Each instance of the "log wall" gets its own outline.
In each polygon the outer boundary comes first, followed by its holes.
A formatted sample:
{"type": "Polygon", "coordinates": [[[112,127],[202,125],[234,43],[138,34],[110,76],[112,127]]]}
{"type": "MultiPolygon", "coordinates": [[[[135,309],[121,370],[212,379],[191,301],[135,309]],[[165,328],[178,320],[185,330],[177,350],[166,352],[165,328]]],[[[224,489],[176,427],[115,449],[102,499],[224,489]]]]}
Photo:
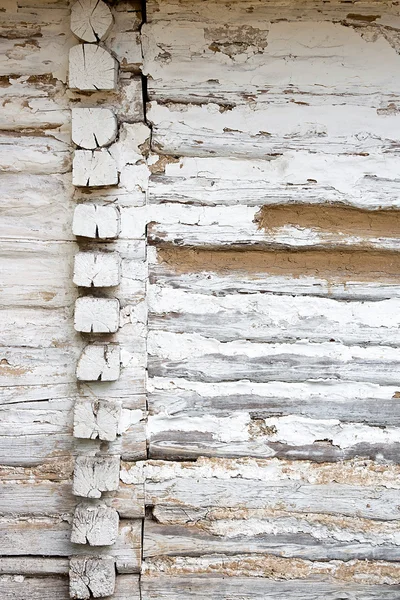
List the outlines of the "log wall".
{"type": "MultiPolygon", "coordinates": [[[[79,43],[71,29],[69,0],[6,0],[0,14],[1,171],[0,407],[2,424],[0,436],[0,596],[6,599],[69,598],[68,571],[73,579],[87,556],[114,565],[117,580],[112,598],[149,600],[215,597],[219,600],[316,599],[398,600],[400,593],[400,258],[400,119],[400,9],[390,0],[337,1],[294,0],[159,0],[111,2],[113,24],[98,47],[105,47],[120,67],[114,91],[77,90],[68,75],[69,51],[79,43]],[[121,457],[118,490],[104,481],[103,508],[118,512],[119,522],[112,545],[93,547],[71,542],[71,532],[88,537],[73,521],[80,489],[91,489],[90,468],[99,458],[111,467],[121,457]],[[117,133],[111,131],[106,143],[118,181],[102,185],[77,167],[84,129],[71,129],[71,108],[109,108],[116,117],[117,133]],[[91,306],[77,316],[75,299],[88,295],[81,284],[87,273],[74,258],[77,253],[119,253],[112,267],[91,271],[90,296],[118,300],[117,331],[93,327],[91,306]],[[86,345],[100,342],[120,345],[120,376],[114,381],[78,382],[76,365],[86,345]],[[119,211],[118,240],[92,240],[74,210],[94,203],[119,211]],[[85,406],[119,406],[106,429],[91,430],[85,406]]],[[[106,170],[93,170],[91,177],[108,177],[106,170]]]]}

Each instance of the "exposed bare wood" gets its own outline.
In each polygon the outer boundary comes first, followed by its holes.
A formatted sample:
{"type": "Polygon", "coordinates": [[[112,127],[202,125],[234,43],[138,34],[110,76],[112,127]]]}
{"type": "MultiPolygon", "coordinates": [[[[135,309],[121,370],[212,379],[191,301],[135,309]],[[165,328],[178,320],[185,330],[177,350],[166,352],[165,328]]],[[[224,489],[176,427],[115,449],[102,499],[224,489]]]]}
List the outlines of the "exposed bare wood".
{"type": "Polygon", "coordinates": [[[71,542],[77,544],[88,544],[92,546],[109,546],[115,544],[118,534],[119,517],[116,510],[101,504],[89,504],[81,503],[76,507],[72,524],[71,538],[71,542]]]}
{"type": "Polygon", "coordinates": [[[70,594],[71,598],[78,599],[89,599],[90,597],[103,598],[113,594],[115,587],[115,565],[113,560],[109,558],[97,558],[88,556],[86,557],[74,557],[70,559],[69,584],[70,594]]]}

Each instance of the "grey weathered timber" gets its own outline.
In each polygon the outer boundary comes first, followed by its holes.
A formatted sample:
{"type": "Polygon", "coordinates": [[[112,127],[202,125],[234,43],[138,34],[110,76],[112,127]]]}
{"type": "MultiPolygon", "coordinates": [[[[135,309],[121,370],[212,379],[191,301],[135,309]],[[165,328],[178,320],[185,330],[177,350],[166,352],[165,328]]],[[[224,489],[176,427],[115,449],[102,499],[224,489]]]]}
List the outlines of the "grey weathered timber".
{"type": "Polygon", "coordinates": [[[75,544],[88,544],[91,546],[110,546],[116,543],[118,535],[119,516],[116,510],[103,504],[99,505],[98,504],[80,503],[75,510],[72,525],[71,538],[71,542],[75,544]]]}
{"type": "MultiPolygon", "coordinates": [[[[55,600],[70,600],[68,577],[26,577],[5,575],[0,578],[0,589],[1,597],[5,600],[14,600],[16,597],[19,600],[55,600]]],[[[134,600],[140,600],[138,577],[133,575],[119,575],[116,578],[115,590],[111,600],[125,600],[128,598],[134,600]]]]}
{"type": "Polygon", "coordinates": [[[112,556],[118,572],[127,573],[136,573],[140,571],[141,551],[141,538],[142,524],[140,519],[134,520],[121,519],[115,544],[110,546],[98,546],[89,551],[90,546],[71,542],[71,526],[69,522],[59,517],[55,518],[34,518],[16,519],[8,518],[1,518],[0,525],[4,542],[2,553],[6,556],[24,556],[29,549],[30,554],[39,557],[44,555],[56,557],[83,556],[91,553],[96,556],[112,556]]]}
{"type": "Polygon", "coordinates": [[[142,582],[142,596],[144,600],[155,600],[161,597],[171,600],[186,598],[189,590],[191,598],[200,600],[209,595],[216,600],[224,600],[228,598],[236,600],[264,600],[268,599],[273,600],[319,600],[323,597],[332,600],[355,598],[359,600],[397,600],[400,590],[400,586],[351,584],[345,583],[332,583],[328,581],[316,581],[311,579],[307,581],[300,580],[281,582],[271,581],[267,579],[243,577],[219,578],[210,576],[198,577],[190,576],[183,577],[168,577],[164,576],[152,577],[143,577],[142,582]]]}

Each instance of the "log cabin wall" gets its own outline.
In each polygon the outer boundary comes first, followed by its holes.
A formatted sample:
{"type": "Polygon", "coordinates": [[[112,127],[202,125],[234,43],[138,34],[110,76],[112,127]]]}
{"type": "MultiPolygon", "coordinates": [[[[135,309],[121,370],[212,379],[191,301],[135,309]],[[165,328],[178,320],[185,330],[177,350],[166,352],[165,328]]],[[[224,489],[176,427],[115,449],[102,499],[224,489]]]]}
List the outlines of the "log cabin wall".
{"type": "Polygon", "coordinates": [[[1,122],[1,386],[0,595],[3,599],[36,600],[99,597],[135,599],[295,600],[397,600],[400,596],[400,258],[400,157],[400,9],[396,1],[200,0],[133,0],[108,3],[113,23],[102,39],[89,40],[110,54],[119,66],[114,89],[94,91],[72,82],[68,52],[82,42],[71,32],[71,3],[66,0],[2,0],[0,14],[1,122]],[[105,171],[82,162],[87,121],[77,138],[70,122],[81,108],[109,109],[116,117],[118,132],[105,143],[117,180],[104,183],[105,171]],[[86,351],[101,344],[119,349],[117,380],[88,382],[75,371],[86,351]],[[105,333],[100,324],[97,299],[119,301],[117,332],[105,333]],[[86,212],[94,206],[107,211],[104,227],[118,214],[119,229],[102,240],[100,222],[86,212]],[[102,271],[86,267],[92,255],[110,260],[102,271]],[[87,510],[96,511],[97,527],[87,526],[87,510]],[[120,470],[115,490],[109,482],[116,464],[120,470]],[[111,515],[117,515],[117,532],[113,538],[111,515]],[[104,591],[116,574],[113,594],[104,591]]]}

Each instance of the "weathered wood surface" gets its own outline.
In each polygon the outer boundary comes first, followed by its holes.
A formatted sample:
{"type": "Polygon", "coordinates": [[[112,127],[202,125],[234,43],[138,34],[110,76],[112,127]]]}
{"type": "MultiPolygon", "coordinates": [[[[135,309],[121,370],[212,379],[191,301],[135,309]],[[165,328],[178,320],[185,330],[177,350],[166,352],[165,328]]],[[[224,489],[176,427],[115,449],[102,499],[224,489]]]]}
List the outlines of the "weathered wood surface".
{"type": "MultiPolygon", "coordinates": [[[[2,554],[6,556],[23,556],[27,554],[39,556],[43,555],[56,557],[85,556],[91,552],[85,545],[70,543],[71,527],[69,519],[65,520],[54,518],[42,518],[16,519],[2,518],[0,522],[0,529],[2,533],[2,554]]],[[[95,547],[95,555],[113,557],[118,571],[124,573],[135,573],[140,570],[141,550],[141,533],[142,523],[140,519],[134,520],[121,519],[119,527],[119,532],[116,542],[113,546],[95,547]]]]}
{"type": "Polygon", "coordinates": [[[228,598],[234,600],[285,600],[290,599],[303,600],[319,600],[323,597],[331,600],[355,597],[360,600],[375,600],[379,598],[383,600],[397,600],[399,594],[400,586],[374,585],[369,586],[361,583],[352,584],[344,583],[319,582],[312,579],[308,581],[298,580],[287,582],[273,582],[268,579],[245,577],[219,578],[208,575],[202,578],[193,576],[182,577],[171,577],[165,576],[147,577],[141,578],[142,599],[147,600],[155,600],[161,597],[170,600],[187,597],[188,589],[191,598],[200,600],[207,596],[211,596],[217,600],[224,600],[228,598]]]}
{"type": "MultiPolygon", "coordinates": [[[[37,475],[31,478],[25,477],[19,481],[12,478],[2,480],[0,484],[1,495],[0,500],[0,514],[9,517],[21,516],[29,518],[34,517],[42,517],[64,515],[70,515],[71,521],[78,499],[72,495],[72,481],[68,479],[56,478],[53,482],[37,475]]],[[[120,481],[119,489],[117,493],[105,495],[102,500],[117,510],[121,518],[134,519],[141,519],[144,515],[144,493],[143,484],[127,485],[120,481]]],[[[55,465],[54,470],[61,469],[59,460],[55,465]]]]}
{"type": "MultiPolygon", "coordinates": [[[[0,589],[1,597],[5,600],[16,600],[49,600],[70,600],[68,577],[27,577],[17,574],[13,576],[6,575],[0,576],[0,589]]],[[[140,600],[139,583],[138,576],[132,575],[118,575],[116,579],[116,584],[114,593],[109,600],[127,600],[127,598],[134,600],[140,600]]]]}
{"type": "Polygon", "coordinates": [[[112,595],[115,589],[115,579],[116,577],[114,560],[110,558],[103,558],[91,557],[90,555],[85,557],[73,557],[70,559],[69,582],[70,597],[74,599],[80,599],[85,600],[94,597],[108,597],[112,595]]]}
{"type": "MultiPolygon", "coordinates": [[[[152,507],[153,520],[145,520],[143,556],[153,575],[159,561],[159,569],[172,574],[213,572],[212,562],[217,556],[221,557],[220,567],[215,566],[215,572],[223,573],[225,567],[238,577],[247,569],[262,569],[262,561],[268,556],[315,561],[384,560],[397,563],[400,557],[398,508],[393,505],[398,497],[397,467],[378,464],[372,461],[355,460],[333,465],[308,462],[297,463],[275,459],[261,460],[246,458],[238,460],[211,459],[202,458],[193,463],[151,461],[131,467],[124,475],[124,480],[134,482],[142,478],[145,482],[146,504],[152,507]],[[203,557],[199,563],[185,566],[185,557],[203,557]],[[240,555],[246,556],[249,562],[241,564],[240,555]]],[[[398,573],[395,563],[393,573],[398,573]]]]}

